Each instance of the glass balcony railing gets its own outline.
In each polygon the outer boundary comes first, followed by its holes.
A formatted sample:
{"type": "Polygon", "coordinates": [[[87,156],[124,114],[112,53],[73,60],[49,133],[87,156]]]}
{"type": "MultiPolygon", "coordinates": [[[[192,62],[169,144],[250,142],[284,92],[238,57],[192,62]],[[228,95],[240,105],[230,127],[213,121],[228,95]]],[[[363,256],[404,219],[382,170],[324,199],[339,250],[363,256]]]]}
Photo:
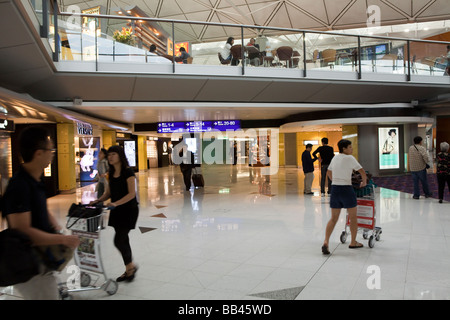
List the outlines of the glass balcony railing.
{"type": "Polygon", "coordinates": [[[260,75],[271,76],[286,75],[290,77],[320,77],[330,78],[343,76],[347,79],[372,79],[387,74],[394,75],[404,81],[414,80],[416,76],[443,76],[449,63],[448,42],[418,40],[328,32],[212,23],[179,21],[132,16],[108,16],[104,15],[60,13],[56,19],[50,18],[49,39],[56,44],[55,50],[57,61],[72,62],[93,62],[96,66],[96,71],[100,71],[102,65],[122,65],[121,71],[126,71],[126,64],[133,70],[138,70],[138,65],[146,64],[139,72],[150,72],[199,73],[210,74],[200,66],[221,66],[223,74],[260,75]],[[200,41],[188,30],[192,30],[209,41],[200,41]],[[233,38],[228,46],[226,40],[233,38]]]}

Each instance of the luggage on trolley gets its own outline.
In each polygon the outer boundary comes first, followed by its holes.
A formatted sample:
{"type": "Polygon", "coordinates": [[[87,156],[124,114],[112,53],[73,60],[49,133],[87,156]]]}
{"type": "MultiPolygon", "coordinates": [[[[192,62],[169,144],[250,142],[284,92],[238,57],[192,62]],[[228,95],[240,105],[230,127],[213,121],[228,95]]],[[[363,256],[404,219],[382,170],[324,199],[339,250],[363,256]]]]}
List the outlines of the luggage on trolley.
{"type": "MultiPolygon", "coordinates": [[[[368,244],[371,249],[375,246],[375,241],[380,241],[380,236],[382,232],[382,228],[376,226],[376,217],[375,194],[375,186],[372,181],[367,186],[363,188],[358,188],[354,187],[357,198],[357,215],[358,231],[362,230],[364,239],[368,240],[368,244]],[[369,236],[370,231],[371,231],[371,235],[369,236]]],[[[348,233],[348,229],[350,224],[349,216],[347,212],[345,230],[341,234],[340,239],[341,243],[345,243],[347,238],[348,233]]]]}
{"type": "Polygon", "coordinates": [[[91,206],[80,204],[72,204],[68,214],[66,228],[72,231],[72,234],[78,236],[80,240],[80,244],[74,255],[75,263],[80,270],[79,286],[70,286],[70,288],[63,288],[61,294],[63,299],[70,298],[69,293],[94,290],[104,290],[110,295],[114,295],[118,289],[118,283],[114,280],[107,277],[102,260],[100,246],[101,243],[100,238],[101,231],[104,227],[105,216],[108,212],[108,208],[101,205],[91,206]],[[99,285],[96,284],[102,275],[105,281],[99,285]]]}

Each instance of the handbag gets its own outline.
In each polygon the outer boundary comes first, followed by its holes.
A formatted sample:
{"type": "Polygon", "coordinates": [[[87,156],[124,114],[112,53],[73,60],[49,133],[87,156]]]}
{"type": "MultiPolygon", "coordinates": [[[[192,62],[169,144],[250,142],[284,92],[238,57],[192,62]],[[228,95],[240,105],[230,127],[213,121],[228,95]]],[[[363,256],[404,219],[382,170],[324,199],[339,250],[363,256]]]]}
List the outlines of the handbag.
{"type": "Polygon", "coordinates": [[[62,271],[68,263],[73,257],[74,251],[75,249],[70,248],[64,245],[60,244],[56,245],[37,246],[33,248],[35,250],[43,264],[50,270],[55,271],[62,271]]]}
{"type": "Polygon", "coordinates": [[[6,229],[0,233],[0,286],[8,286],[25,282],[39,274],[40,263],[39,258],[32,246],[30,238],[25,234],[14,229],[6,229]]]}
{"type": "Polygon", "coordinates": [[[94,232],[98,230],[99,224],[101,221],[102,205],[100,204],[96,206],[87,206],[79,203],[79,204],[72,203],[67,216],[67,221],[66,228],[81,231],[94,232]],[[90,219],[98,216],[100,219],[90,219]]]}

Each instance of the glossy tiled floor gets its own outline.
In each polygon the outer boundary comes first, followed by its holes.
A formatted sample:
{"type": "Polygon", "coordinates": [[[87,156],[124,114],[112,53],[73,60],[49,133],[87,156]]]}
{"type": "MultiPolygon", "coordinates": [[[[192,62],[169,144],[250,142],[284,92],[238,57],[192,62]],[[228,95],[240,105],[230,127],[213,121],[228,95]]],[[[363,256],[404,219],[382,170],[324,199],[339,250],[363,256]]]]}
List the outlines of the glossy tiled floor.
{"type": "MultiPolygon", "coordinates": [[[[365,245],[363,249],[351,250],[338,239],[344,227],[345,211],[341,214],[340,220],[332,236],[330,246],[331,256],[323,256],[321,252],[325,226],[330,216],[329,197],[320,197],[318,185],[319,175],[317,171],[313,186],[314,196],[303,196],[303,172],[294,168],[280,168],[276,175],[261,176],[259,168],[223,165],[202,167],[207,187],[185,192],[179,167],[161,168],[139,173],[140,215],[137,228],[130,233],[134,257],[139,269],[135,282],[120,283],[117,293],[111,296],[102,290],[74,293],[72,299],[161,299],[165,300],[236,299],[273,299],[294,300],[323,299],[450,299],[450,209],[448,201],[440,205],[436,199],[413,200],[411,195],[380,188],[376,190],[377,223],[383,230],[380,241],[371,250],[360,234],[357,239],[365,245]]],[[[113,229],[108,227],[101,232],[101,251],[108,277],[115,278],[124,271],[121,258],[112,243],[113,229]]],[[[50,208],[63,222],[71,202],[87,201],[94,196],[89,186],[72,195],[62,195],[49,199],[50,208]]],[[[13,287],[3,289],[0,299],[20,299],[13,287]]],[[[61,275],[62,281],[70,274],[64,270],[61,275]]]]}

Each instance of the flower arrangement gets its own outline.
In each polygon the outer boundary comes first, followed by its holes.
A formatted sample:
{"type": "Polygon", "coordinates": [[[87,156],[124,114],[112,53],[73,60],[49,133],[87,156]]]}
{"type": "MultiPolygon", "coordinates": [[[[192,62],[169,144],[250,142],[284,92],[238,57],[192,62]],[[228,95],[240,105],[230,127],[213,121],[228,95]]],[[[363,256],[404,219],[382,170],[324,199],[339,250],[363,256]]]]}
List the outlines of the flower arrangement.
{"type": "Polygon", "coordinates": [[[133,45],[134,43],[134,38],[131,27],[129,28],[122,27],[122,31],[116,30],[113,35],[113,38],[118,42],[120,42],[129,45],[133,45]]]}

